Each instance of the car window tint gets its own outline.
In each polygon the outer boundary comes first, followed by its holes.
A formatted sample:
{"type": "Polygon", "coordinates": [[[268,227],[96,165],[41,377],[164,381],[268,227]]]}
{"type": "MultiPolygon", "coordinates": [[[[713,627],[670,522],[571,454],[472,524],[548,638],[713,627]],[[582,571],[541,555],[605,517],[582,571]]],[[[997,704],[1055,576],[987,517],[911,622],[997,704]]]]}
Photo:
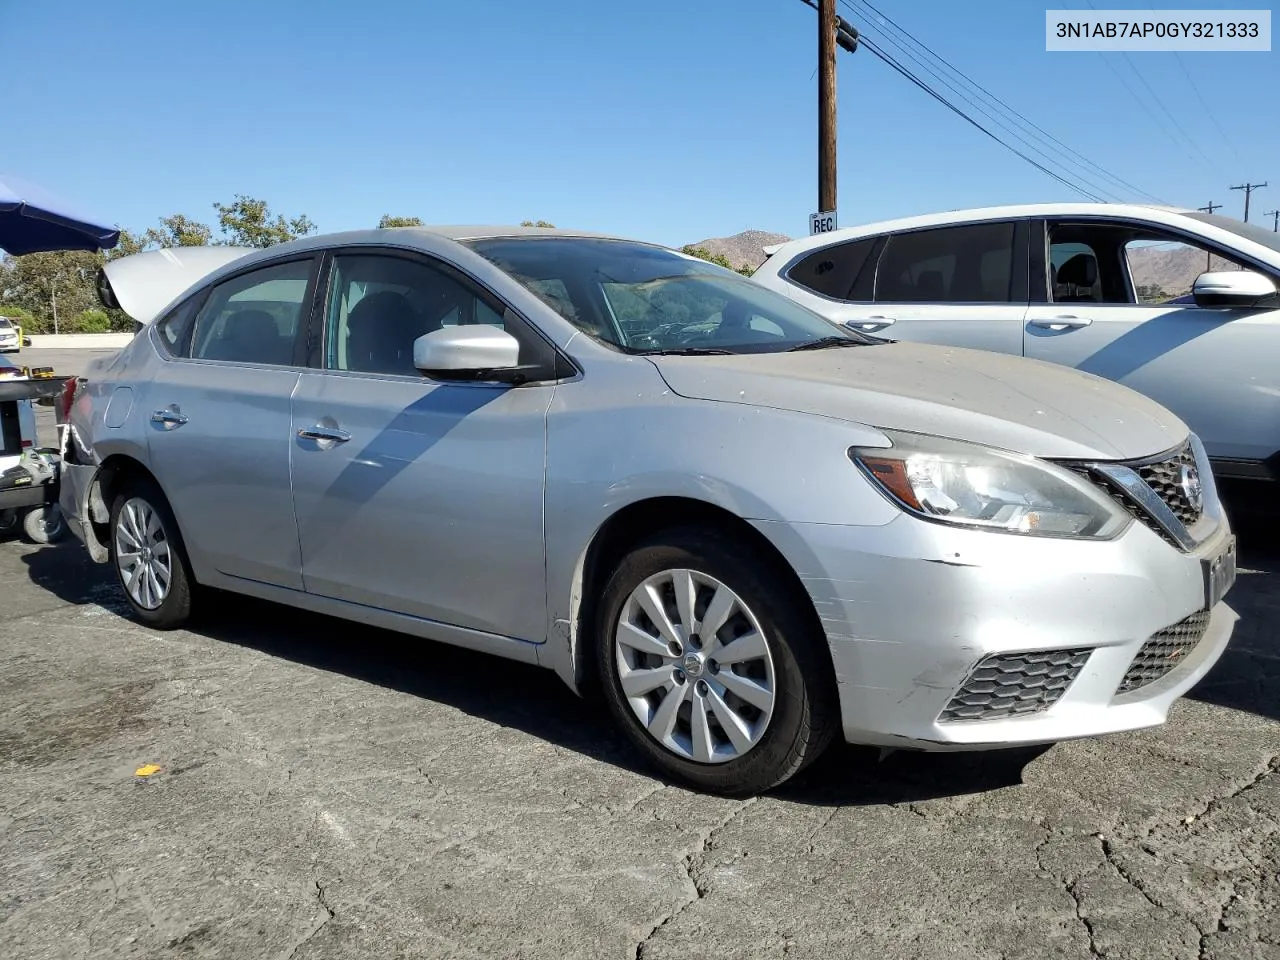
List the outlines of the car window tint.
{"type": "Polygon", "coordinates": [[[819,294],[835,299],[848,299],[863,269],[868,267],[868,258],[875,244],[875,237],[825,247],[811,253],[796,263],[787,273],[787,278],[796,284],[819,294]]]}
{"type": "Polygon", "coordinates": [[[422,335],[445,327],[479,323],[504,328],[504,316],[451,273],[417,260],[385,255],[347,255],[334,258],[326,316],[326,368],[331,369],[384,374],[419,375],[413,361],[414,341],[422,335]]]}
{"type": "Polygon", "coordinates": [[[1134,228],[1117,224],[1089,222],[1076,224],[1064,223],[1053,225],[1049,231],[1048,288],[1052,302],[1079,303],[1133,304],[1134,295],[1129,283],[1124,250],[1125,245],[1135,234],[1134,228]]]}
{"type": "Polygon", "coordinates": [[[213,287],[196,320],[191,353],[192,358],[235,362],[291,365],[313,261],[307,259],[277,265],[239,275],[213,287]]]}
{"type": "Polygon", "coordinates": [[[1193,284],[1202,272],[1228,272],[1248,269],[1240,263],[1178,238],[1152,233],[1132,238],[1124,247],[1125,259],[1138,302],[1145,304],[1160,304],[1175,301],[1191,302],[1193,284]]]}
{"type": "Polygon", "coordinates": [[[1014,224],[1010,222],[968,225],[898,234],[890,238],[878,266],[875,293],[876,301],[961,303],[970,302],[1010,302],[1012,272],[1014,224]]]}

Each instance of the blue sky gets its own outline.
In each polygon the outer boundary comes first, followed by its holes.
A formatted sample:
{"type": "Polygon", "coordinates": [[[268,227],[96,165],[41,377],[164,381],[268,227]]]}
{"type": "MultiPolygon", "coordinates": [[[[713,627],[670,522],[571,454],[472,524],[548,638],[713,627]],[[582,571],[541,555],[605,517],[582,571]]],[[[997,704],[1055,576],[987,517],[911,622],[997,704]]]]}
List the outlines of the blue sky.
{"type": "MultiPolygon", "coordinates": [[[[140,230],[171,211],[213,221],[212,203],[245,192],[288,214],[305,212],[325,231],[375,225],[382,213],[416,215],[436,223],[512,222],[531,217],[675,244],[757,228],[800,236],[816,203],[816,14],[797,0],[648,0],[644,4],[589,0],[362,0],[221,0],[205,2],[0,1],[0,36],[20,40],[6,44],[5,142],[0,170],[40,183],[113,222],[140,230]]],[[[1247,180],[1272,182],[1253,197],[1257,213],[1280,205],[1280,133],[1275,102],[1280,76],[1276,53],[1135,54],[1130,57],[1190,139],[1184,140],[1122,59],[1113,54],[1044,52],[1045,5],[1013,0],[871,0],[876,7],[1050,133],[1119,176],[1170,202],[1198,206],[1215,199],[1238,217],[1243,197],[1227,187],[1247,180]],[[1214,112],[1210,119],[1183,71],[1184,67],[1214,112]]],[[[839,60],[839,176],[841,225],[973,205],[1078,198],[980,134],[863,50],[839,60]]],[[[876,36],[876,22],[841,5],[841,14],[876,36]]],[[[1165,2],[1160,8],[1235,8],[1241,4],[1165,2]]],[[[1050,4],[1085,9],[1086,0],[1050,4]]]]}

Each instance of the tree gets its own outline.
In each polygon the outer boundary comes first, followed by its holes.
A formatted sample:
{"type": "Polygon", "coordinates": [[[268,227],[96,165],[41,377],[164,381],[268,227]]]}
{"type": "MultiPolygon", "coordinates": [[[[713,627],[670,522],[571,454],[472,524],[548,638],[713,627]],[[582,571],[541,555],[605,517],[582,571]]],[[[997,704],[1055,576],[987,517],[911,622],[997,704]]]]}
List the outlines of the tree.
{"type": "Polygon", "coordinates": [[[103,259],[101,254],[84,251],[54,251],[6,258],[0,266],[0,299],[24,308],[32,315],[31,330],[35,332],[53,331],[55,314],[58,328],[86,310],[100,307],[96,292],[96,276],[103,259]]]}
{"type": "Polygon", "coordinates": [[[208,225],[192,220],[181,214],[176,214],[161,219],[159,228],[148,228],[145,235],[146,246],[161,248],[210,245],[212,237],[212,230],[208,225]]]}
{"type": "Polygon", "coordinates": [[[750,276],[755,272],[749,267],[735,267],[724,255],[713,253],[704,248],[687,245],[682,248],[683,253],[729,269],[745,276],[750,276]]]}
{"type": "Polygon", "coordinates": [[[378,224],[378,228],[417,227],[425,226],[423,222],[419,217],[403,217],[384,214],[381,218],[378,224]]]}
{"type": "Polygon", "coordinates": [[[520,226],[524,227],[555,228],[555,224],[549,222],[544,220],[539,220],[535,222],[530,220],[526,220],[521,222],[520,226]]]}
{"type": "Polygon", "coordinates": [[[301,237],[311,233],[316,229],[315,225],[305,214],[288,219],[282,214],[272,214],[266,202],[238,194],[230,204],[214,203],[214,207],[218,212],[219,227],[226,239],[222,242],[234,245],[253,247],[267,247],[301,237]]]}

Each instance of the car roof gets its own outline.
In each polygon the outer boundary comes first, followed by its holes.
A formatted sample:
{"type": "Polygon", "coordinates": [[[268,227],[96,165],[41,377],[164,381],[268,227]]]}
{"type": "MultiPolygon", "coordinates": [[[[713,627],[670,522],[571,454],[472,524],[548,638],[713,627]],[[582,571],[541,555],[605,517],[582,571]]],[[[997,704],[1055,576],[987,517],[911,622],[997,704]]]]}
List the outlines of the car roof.
{"type": "Polygon", "coordinates": [[[840,241],[890,232],[1001,219],[1012,219],[1036,217],[1133,217],[1164,222],[1195,212],[1188,208],[1152,204],[1087,203],[1060,202],[1055,203],[1023,204],[961,209],[862,224],[769,246],[771,259],[783,253],[782,259],[840,241]]]}

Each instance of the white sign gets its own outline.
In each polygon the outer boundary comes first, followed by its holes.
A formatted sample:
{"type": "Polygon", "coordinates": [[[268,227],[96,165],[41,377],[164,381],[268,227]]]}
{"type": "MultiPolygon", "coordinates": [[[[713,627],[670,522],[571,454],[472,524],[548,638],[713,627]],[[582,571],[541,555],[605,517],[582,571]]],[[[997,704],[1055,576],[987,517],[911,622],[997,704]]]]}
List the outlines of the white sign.
{"type": "Polygon", "coordinates": [[[837,214],[835,210],[820,212],[810,214],[810,235],[814,235],[832,231],[837,229],[837,214]]]}

